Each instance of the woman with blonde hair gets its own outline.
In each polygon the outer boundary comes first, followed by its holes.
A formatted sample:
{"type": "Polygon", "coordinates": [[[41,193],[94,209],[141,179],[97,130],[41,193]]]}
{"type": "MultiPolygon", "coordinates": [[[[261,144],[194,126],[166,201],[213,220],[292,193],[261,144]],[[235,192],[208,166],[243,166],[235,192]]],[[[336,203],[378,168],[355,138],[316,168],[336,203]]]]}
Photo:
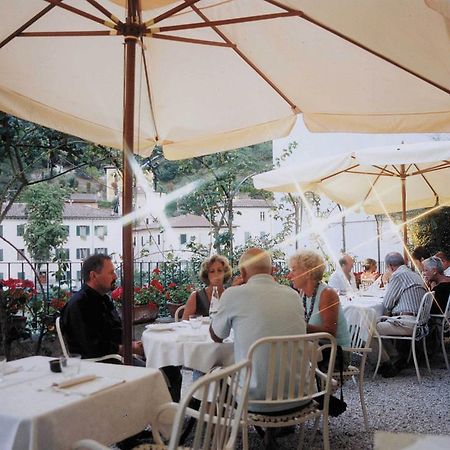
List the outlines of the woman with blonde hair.
{"type": "MultiPolygon", "coordinates": [[[[320,255],[312,251],[300,251],[291,257],[289,262],[290,268],[290,272],[289,277],[295,288],[301,293],[308,333],[323,332],[327,332],[335,337],[338,345],[345,347],[350,345],[350,336],[348,327],[338,295],[335,290],[331,288],[326,284],[322,282],[323,275],[325,271],[325,261],[320,255]]],[[[348,361],[345,361],[343,366],[348,365],[348,361]]]]}
{"type": "Polygon", "coordinates": [[[380,274],[377,270],[377,263],[374,259],[370,258],[366,258],[363,262],[362,267],[363,267],[363,271],[361,274],[361,281],[365,281],[372,282],[376,280],[380,275],[380,274]]]}
{"type": "Polygon", "coordinates": [[[231,277],[232,272],[231,267],[227,258],[220,255],[214,255],[202,262],[199,273],[199,277],[206,287],[191,294],[187,302],[183,315],[183,320],[188,320],[190,315],[199,314],[197,315],[208,316],[209,314],[209,310],[213,289],[213,287],[217,287],[219,299],[224,290],[224,285],[231,277]]]}

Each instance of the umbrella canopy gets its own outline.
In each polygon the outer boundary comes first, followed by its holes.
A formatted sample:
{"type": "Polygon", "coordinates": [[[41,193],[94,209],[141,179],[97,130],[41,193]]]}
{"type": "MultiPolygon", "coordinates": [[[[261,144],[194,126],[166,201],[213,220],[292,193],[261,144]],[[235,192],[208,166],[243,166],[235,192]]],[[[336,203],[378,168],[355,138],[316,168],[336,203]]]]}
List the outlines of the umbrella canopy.
{"type": "MultiPolygon", "coordinates": [[[[276,192],[294,192],[311,190],[325,195],[334,201],[346,207],[360,206],[369,214],[377,214],[389,212],[402,212],[404,223],[406,219],[406,211],[419,208],[426,208],[450,203],[450,191],[448,184],[450,177],[450,141],[432,141],[413,144],[402,144],[395,146],[376,147],[312,160],[298,161],[296,165],[263,173],[253,178],[255,187],[276,192]]],[[[405,244],[407,238],[405,224],[404,229],[405,244]]]]}
{"type": "MultiPolygon", "coordinates": [[[[0,5],[0,110],[108,146],[122,148],[124,36],[130,36],[139,42],[137,71],[134,136],[134,152],[147,155],[156,143],[163,145],[166,157],[178,159],[230,149],[287,135],[295,122],[296,114],[302,113],[309,130],[316,131],[385,132],[450,132],[450,44],[446,12],[438,0],[349,0],[341,1],[317,0],[239,0],[220,2],[215,0],[141,1],[142,10],[136,11],[137,24],[126,25],[126,0],[1,0],[0,5]]],[[[140,2],[131,1],[135,10],[140,2]]]]}

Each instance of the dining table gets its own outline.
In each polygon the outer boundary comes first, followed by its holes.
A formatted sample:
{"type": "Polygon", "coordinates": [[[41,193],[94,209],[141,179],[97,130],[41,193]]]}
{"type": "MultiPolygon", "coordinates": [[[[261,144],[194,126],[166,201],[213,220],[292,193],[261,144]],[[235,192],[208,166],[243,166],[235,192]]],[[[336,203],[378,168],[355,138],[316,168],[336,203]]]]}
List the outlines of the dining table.
{"type": "Polygon", "coordinates": [[[181,366],[207,373],[213,366],[227,366],[234,363],[234,351],[232,338],[228,338],[222,343],[217,343],[212,340],[209,333],[209,319],[205,317],[204,321],[198,329],[193,329],[188,321],[183,321],[170,323],[152,324],[148,325],[142,335],[142,340],[145,354],[147,367],[156,368],[167,366],[181,366]]]}
{"type": "MultiPolygon", "coordinates": [[[[80,373],[69,379],[62,374],[51,372],[49,363],[53,358],[34,356],[13,361],[7,363],[4,376],[0,382],[0,449],[23,450],[67,450],[79,439],[90,438],[107,445],[120,441],[143,430],[147,425],[151,425],[152,419],[160,405],[172,401],[163,376],[160,371],[150,368],[98,363],[81,360],[80,373]]],[[[174,416],[161,417],[160,427],[164,434],[169,435],[174,416]]]]}

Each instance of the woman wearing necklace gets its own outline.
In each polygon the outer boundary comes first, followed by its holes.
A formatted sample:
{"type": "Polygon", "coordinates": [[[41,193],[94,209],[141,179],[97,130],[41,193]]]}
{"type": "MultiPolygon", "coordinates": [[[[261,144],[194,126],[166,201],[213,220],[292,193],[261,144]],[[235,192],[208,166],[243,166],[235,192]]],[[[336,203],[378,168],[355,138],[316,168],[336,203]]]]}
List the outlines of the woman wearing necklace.
{"type": "MultiPolygon", "coordinates": [[[[337,294],[334,289],[327,286],[322,280],[325,269],[325,261],[320,255],[312,251],[300,251],[291,257],[289,262],[290,268],[290,272],[289,277],[292,282],[295,289],[299,291],[301,296],[305,313],[305,319],[307,323],[307,330],[310,333],[321,332],[327,332],[335,337],[338,345],[345,347],[350,347],[350,336],[347,323],[337,294]]],[[[344,352],[344,367],[347,367],[349,362],[349,354],[344,352]]]]}

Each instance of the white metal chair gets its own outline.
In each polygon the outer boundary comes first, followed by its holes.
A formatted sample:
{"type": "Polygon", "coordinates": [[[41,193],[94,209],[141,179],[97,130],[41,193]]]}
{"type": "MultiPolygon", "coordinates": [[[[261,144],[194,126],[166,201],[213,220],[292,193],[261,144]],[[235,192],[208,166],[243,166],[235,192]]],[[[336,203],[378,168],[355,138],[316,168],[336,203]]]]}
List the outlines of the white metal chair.
{"type": "Polygon", "coordinates": [[[329,450],[329,432],[328,415],[329,399],[332,383],[332,375],[336,354],[336,342],[333,336],[327,333],[314,333],[302,335],[269,337],[257,340],[249,349],[248,356],[254,365],[263,360],[267,368],[267,380],[264,398],[259,400],[249,399],[249,410],[243,424],[243,448],[248,449],[247,425],[251,425],[264,428],[284,427],[293,425],[301,424],[300,443],[299,448],[303,446],[304,434],[303,423],[314,418],[314,431],[316,431],[320,417],[323,416],[323,445],[325,450],[329,450]],[[317,368],[317,363],[322,351],[326,347],[331,348],[330,361],[326,375],[317,368]],[[251,412],[252,408],[260,410],[261,406],[274,407],[281,407],[285,410],[275,413],[251,412]],[[312,400],[324,395],[323,410],[319,408],[319,404],[312,400]],[[305,405],[293,409],[293,403],[301,402],[305,405]],[[319,391],[316,375],[320,377],[322,381],[319,391]]]}
{"type": "MultiPolygon", "coordinates": [[[[360,357],[360,362],[358,367],[350,365],[343,372],[343,381],[359,376],[358,383],[362,412],[366,431],[369,431],[368,417],[364,397],[364,379],[365,367],[368,354],[372,351],[371,346],[372,337],[376,328],[376,319],[377,315],[374,309],[352,306],[345,309],[345,314],[351,338],[350,347],[343,347],[343,351],[349,352],[353,355],[360,357]]],[[[333,378],[340,381],[340,374],[334,371],[333,378]]]]}
{"type": "Polygon", "coordinates": [[[168,450],[177,450],[181,436],[185,417],[192,417],[197,419],[191,448],[196,450],[209,448],[230,450],[234,449],[242,418],[247,407],[248,391],[251,373],[251,364],[249,360],[244,360],[233,365],[209,373],[194,382],[179,404],[171,402],[161,406],[152,421],[152,431],[156,445],[150,448],[168,448],[168,450]],[[167,447],[160,447],[164,444],[159,431],[158,419],[172,410],[176,413],[169,442],[167,447]],[[200,406],[198,411],[189,408],[189,403],[193,397],[200,399],[200,406]]]}
{"type": "MultiPolygon", "coordinates": [[[[380,339],[388,339],[411,340],[411,351],[412,353],[418,381],[421,382],[421,377],[417,361],[416,350],[416,341],[422,340],[425,359],[429,373],[431,373],[426,347],[426,333],[424,332],[424,328],[427,324],[430,317],[430,312],[433,300],[433,294],[430,292],[426,292],[421,301],[414,325],[412,335],[405,336],[403,335],[380,335],[380,339]]],[[[377,373],[381,358],[381,352],[380,351],[374,376],[377,373]]]]}
{"type": "Polygon", "coordinates": [[[84,439],[76,442],[76,443],[71,446],[71,450],[110,450],[110,447],[105,446],[91,439],[84,439]]]}
{"type": "Polygon", "coordinates": [[[182,318],[186,305],[181,305],[176,311],[174,316],[175,322],[179,322],[182,318]]]}
{"type": "MultiPolygon", "coordinates": [[[[59,341],[64,357],[69,357],[69,353],[64,338],[61,328],[60,321],[60,317],[57,317],[55,323],[56,328],[59,341]]],[[[121,355],[117,354],[108,354],[100,357],[85,359],[85,361],[99,362],[110,359],[115,359],[123,363],[123,359],[121,355]]]]}
{"type": "Polygon", "coordinates": [[[447,370],[450,370],[447,354],[445,346],[445,333],[450,331],[450,294],[447,302],[446,307],[443,314],[430,314],[430,318],[434,318],[438,321],[438,325],[440,332],[440,338],[442,350],[447,370]],[[439,324],[439,319],[441,321],[439,324]]]}

